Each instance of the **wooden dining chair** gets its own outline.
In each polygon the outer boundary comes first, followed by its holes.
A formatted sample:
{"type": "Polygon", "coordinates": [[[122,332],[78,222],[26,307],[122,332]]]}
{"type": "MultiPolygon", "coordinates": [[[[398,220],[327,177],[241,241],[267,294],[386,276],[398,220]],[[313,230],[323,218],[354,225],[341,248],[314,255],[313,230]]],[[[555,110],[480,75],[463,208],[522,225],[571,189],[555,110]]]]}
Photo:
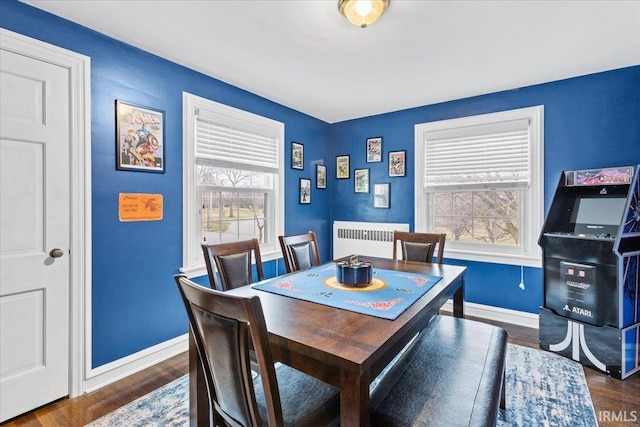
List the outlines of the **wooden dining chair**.
{"type": "Polygon", "coordinates": [[[315,233],[312,230],[307,233],[285,236],[279,236],[280,243],[287,272],[289,273],[296,271],[307,269],[320,264],[318,245],[315,233]]]}
{"type": "Polygon", "coordinates": [[[446,234],[422,233],[405,232],[399,231],[394,231],[393,254],[393,261],[398,260],[397,253],[398,242],[400,242],[402,258],[404,260],[432,263],[434,253],[437,245],[438,250],[436,260],[438,264],[442,263],[446,238],[446,234]]]}
{"type": "Polygon", "coordinates": [[[242,286],[244,286],[254,282],[252,271],[252,253],[255,261],[257,276],[257,281],[264,280],[264,275],[258,240],[254,238],[247,240],[209,245],[205,244],[201,245],[205,260],[211,288],[225,291],[242,286]],[[214,263],[219,275],[219,284],[216,278],[216,273],[214,269],[214,263]]]}
{"type": "Polygon", "coordinates": [[[183,275],[175,275],[175,279],[185,306],[203,370],[208,391],[210,410],[214,417],[214,425],[243,426],[314,426],[335,425],[339,424],[339,391],[327,384],[283,364],[275,366],[262,307],[259,297],[240,297],[201,286],[189,280],[183,275]],[[253,344],[261,375],[252,378],[249,352],[251,339],[253,344]]]}

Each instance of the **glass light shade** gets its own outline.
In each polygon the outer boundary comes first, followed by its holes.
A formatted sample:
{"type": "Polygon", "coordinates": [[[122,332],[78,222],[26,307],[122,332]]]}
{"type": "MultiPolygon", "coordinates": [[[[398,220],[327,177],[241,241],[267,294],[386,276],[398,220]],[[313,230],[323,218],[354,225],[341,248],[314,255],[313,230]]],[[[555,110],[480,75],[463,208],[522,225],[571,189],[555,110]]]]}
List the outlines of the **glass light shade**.
{"type": "Polygon", "coordinates": [[[377,21],[389,4],[389,0],[339,0],[339,10],[348,20],[352,24],[365,28],[369,25],[377,21]]]}

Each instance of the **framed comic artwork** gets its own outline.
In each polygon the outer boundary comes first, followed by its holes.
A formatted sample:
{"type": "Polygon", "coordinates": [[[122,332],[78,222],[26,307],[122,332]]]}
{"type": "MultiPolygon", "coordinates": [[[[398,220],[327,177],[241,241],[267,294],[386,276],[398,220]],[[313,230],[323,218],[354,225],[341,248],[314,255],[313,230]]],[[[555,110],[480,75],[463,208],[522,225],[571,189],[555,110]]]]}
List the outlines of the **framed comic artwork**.
{"type": "Polygon", "coordinates": [[[404,177],[406,174],[406,153],[405,149],[400,151],[394,151],[388,153],[389,159],[389,174],[388,172],[389,177],[404,177]]]}
{"type": "Polygon", "coordinates": [[[350,159],[349,155],[342,155],[336,157],[336,179],[348,179],[350,176],[350,159]]]}
{"type": "Polygon", "coordinates": [[[302,143],[292,142],[291,147],[291,168],[295,169],[304,170],[304,147],[302,143]]]}
{"type": "Polygon", "coordinates": [[[382,162],[382,137],[377,137],[373,138],[368,138],[366,141],[366,163],[373,162],[382,162]]]}
{"type": "Polygon", "coordinates": [[[327,187],[327,169],[325,165],[317,164],[316,167],[316,188],[319,189],[326,189],[327,187]]]}
{"type": "Polygon", "coordinates": [[[369,193],[369,169],[354,169],[354,192],[359,193],[369,193]]]}
{"type": "Polygon", "coordinates": [[[374,183],[374,208],[390,208],[390,183],[374,183]]]}
{"type": "Polygon", "coordinates": [[[299,204],[311,204],[311,179],[305,178],[300,178],[299,181],[300,185],[299,186],[299,204]]]}
{"type": "Polygon", "coordinates": [[[164,129],[165,123],[163,111],[126,102],[116,99],[116,153],[117,157],[116,166],[118,170],[165,173],[165,152],[164,129]]]}

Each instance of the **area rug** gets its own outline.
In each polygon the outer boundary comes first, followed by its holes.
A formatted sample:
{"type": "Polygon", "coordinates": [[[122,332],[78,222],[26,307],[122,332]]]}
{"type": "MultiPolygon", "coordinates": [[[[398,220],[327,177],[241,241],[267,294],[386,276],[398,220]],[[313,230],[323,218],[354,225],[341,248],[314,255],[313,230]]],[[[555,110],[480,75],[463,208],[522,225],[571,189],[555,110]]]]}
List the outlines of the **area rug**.
{"type": "Polygon", "coordinates": [[[507,349],[506,370],[506,410],[500,412],[498,426],[505,427],[535,426],[540,427],[598,427],[597,420],[582,365],[571,360],[550,352],[509,344],[507,349]]]}
{"type": "MultiPolygon", "coordinates": [[[[509,344],[507,353],[506,398],[506,411],[500,411],[498,427],[594,427],[598,425],[582,366],[575,362],[555,354],[525,347],[509,344]]],[[[117,426],[162,427],[187,426],[189,422],[188,409],[188,375],[178,379],[112,412],[89,424],[90,427],[113,427],[117,426]]]]}

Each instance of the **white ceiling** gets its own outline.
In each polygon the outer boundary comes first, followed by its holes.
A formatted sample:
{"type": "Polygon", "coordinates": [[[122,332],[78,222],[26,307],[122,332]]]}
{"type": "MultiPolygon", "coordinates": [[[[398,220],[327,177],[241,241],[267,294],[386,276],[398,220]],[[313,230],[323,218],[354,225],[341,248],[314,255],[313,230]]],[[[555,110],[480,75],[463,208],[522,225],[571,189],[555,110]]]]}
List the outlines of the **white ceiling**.
{"type": "Polygon", "coordinates": [[[212,0],[22,0],[27,3],[213,77],[330,123],[514,88],[623,67],[640,64],[640,0],[586,1],[460,1],[394,0],[378,22],[365,29],[351,25],[338,11],[338,0],[212,0]]]}

